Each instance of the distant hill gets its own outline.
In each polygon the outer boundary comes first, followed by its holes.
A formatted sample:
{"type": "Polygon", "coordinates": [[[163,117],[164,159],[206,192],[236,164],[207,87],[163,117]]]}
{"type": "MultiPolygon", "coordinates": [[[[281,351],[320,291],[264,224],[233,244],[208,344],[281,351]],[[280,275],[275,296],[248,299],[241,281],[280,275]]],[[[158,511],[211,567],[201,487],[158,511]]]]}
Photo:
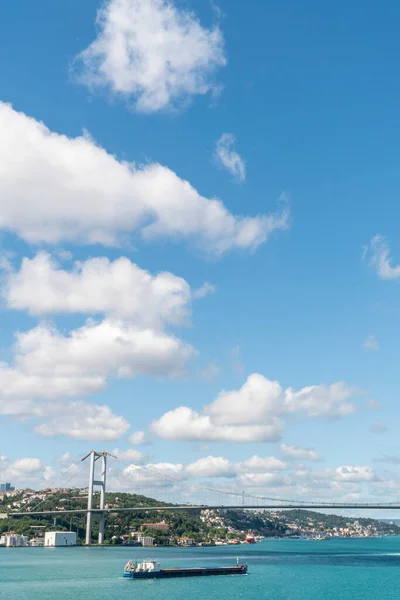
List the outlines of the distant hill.
{"type": "MultiPolygon", "coordinates": [[[[260,536],[271,537],[290,535],[326,534],[332,536],[400,535],[400,527],[385,520],[379,521],[373,519],[348,517],[303,510],[282,510],[276,511],[254,510],[203,510],[199,509],[187,511],[177,510],[164,511],[160,508],[164,503],[141,495],[119,492],[106,494],[106,504],[111,511],[106,517],[105,544],[120,543],[134,532],[139,531],[155,538],[155,543],[160,545],[173,544],[181,537],[188,537],[199,543],[212,543],[216,540],[243,539],[249,530],[260,536]],[[169,527],[164,530],[157,530],[145,525],[161,521],[165,521],[169,527]],[[132,512],[112,512],[112,508],[140,507],[132,512]],[[148,507],[140,510],[141,505],[148,507]]],[[[41,526],[49,530],[54,529],[54,516],[35,516],[34,512],[36,507],[40,510],[59,510],[56,521],[56,529],[67,530],[72,529],[77,532],[78,539],[83,541],[85,536],[86,514],[63,515],[62,510],[86,508],[87,500],[84,490],[71,489],[67,490],[34,492],[30,490],[19,492],[0,500],[0,513],[8,513],[13,511],[32,511],[31,515],[19,518],[6,518],[0,520],[0,534],[11,531],[33,537],[34,527],[41,526]]],[[[98,521],[95,519],[92,534],[95,542],[98,534],[98,521]]]]}

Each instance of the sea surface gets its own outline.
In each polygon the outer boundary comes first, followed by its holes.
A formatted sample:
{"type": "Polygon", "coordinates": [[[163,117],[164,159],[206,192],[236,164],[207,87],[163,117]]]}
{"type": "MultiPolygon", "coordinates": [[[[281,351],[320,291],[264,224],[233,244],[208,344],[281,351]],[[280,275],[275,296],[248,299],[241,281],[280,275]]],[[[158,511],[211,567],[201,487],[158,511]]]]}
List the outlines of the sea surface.
{"type": "Polygon", "coordinates": [[[253,546],[182,549],[178,548],[81,547],[69,548],[0,548],[0,599],[31,600],[126,600],[186,600],[190,598],[205,600],[225,598],[231,600],[400,600],[400,536],[375,539],[354,539],[319,541],[295,540],[266,540],[253,546]],[[231,565],[237,557],[249,564],[249,574],[241,576],[225,576],[144,581],[123,579],[121,575],[125,564],[129,558],[156,558],[165,566],[194,566],[231,565]]]}

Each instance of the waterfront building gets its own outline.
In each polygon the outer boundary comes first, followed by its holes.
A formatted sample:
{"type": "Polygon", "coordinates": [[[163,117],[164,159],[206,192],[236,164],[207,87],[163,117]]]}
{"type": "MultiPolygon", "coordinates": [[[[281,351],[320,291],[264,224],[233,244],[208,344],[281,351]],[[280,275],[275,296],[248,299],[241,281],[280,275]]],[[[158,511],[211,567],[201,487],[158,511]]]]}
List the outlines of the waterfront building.
{"type": "Polygon", "coordinates": [[[0,546],[11,547],[23,547],[28,545],[28,537],[26,536],[16,534],[13,532],[7,532],[0,537],[0,546]]]}
{"type": "Polygon", "coordinates": [[[138,539],[138,542],[140,542],[142,546],[150,547],[154,545],[154,538],[150,536],[139,535],[137,539],[138,539]]]}
{"type": "Polygon", "coordinates": [[[29,546],[34,547],[39,547],[44,546],[44,538],[34,537],[29,540],[29,546]]]}
{"type": "Polygon", "coordinates": [[[68,531],[70,532],[62,531],[54,531],[50,532],[45,532],[45,538],[44,545],[47,547],[64,546],[62,547],[69,546],[75,546],[77,538],[76,532],[68,531]]]}
{"type": "Polygon", "coordinates": [[[181,537],[180,539],[179,537],[178,544],[185,547],[187,547],[194,546],[195,544],[194,540],[192,538],[186,537],[181,537]]]}

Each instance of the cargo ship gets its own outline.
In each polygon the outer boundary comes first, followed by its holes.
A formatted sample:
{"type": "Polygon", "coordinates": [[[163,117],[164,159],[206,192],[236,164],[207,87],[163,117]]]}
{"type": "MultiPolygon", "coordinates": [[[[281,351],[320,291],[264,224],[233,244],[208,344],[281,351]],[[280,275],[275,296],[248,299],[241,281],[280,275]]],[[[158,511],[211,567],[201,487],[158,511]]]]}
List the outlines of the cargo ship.
{"type": "Polygon", "coordinates": [[[247,564],[239,564],[239,560],[235,565],[224,567],[199,567],[167,568],[161,569],[159,563],[153,559],[139,562],[130,561],[125,565],[123,577],[133,579],[151,579],[162,578],[185,577],[205,576],[228,575],[239,575],[247,573],[247,564]]]}

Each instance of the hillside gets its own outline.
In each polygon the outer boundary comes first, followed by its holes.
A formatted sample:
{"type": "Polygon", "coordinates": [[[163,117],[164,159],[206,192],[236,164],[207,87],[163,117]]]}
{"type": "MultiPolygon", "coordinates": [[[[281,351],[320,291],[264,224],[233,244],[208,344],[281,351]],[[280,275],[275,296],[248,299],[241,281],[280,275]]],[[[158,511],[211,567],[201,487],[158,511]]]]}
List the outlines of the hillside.
{"type": "MultiPolygon", "coordinates": [[[[160,545],[175,544],[183,537],[191,538],[196,543],[212,543],[220,541],[236,539],[243,540],[249,530],[262,537],[302,535],[314,537],[321,535],[332,537],[366,537],[380,535],[400,535],[400,529],[397,525],[368,518],[355,518],[302,510],[272,511],[216,510],[200,509],[188,511],[163,510],[159,508],[163,503],[141,495],[124,493],[106,493],[106,503],[109,509],[146,506],[151,508],[124,513],[110,512],[106,517],[105,544],[118,544],[132,540],[138,533],[153,537],[155,543],[160,545]],[[146,524],[158,523],[164,521],[166,526],[158,529],[146,524]]],[[[6,495],[0,499],[0,513],[33,511],[31,515],[19,518],[0,518],[0,534],[11,531],[32,537],[38,526],[50,530],[54,529],[54,516],[34,516],[34,510],[59,510],[56,520],[57,530],[75,530],[80,541],[84,540],[86,514],[62,515],[63,510],[85,508],[87,504],[87,490],[63,489],[56,492],[48,490],[37,492],[27,490],[6,495]]],[[[92,533],[93,541],[97,541],[98,523],[95,519],[92,533]]]]}

